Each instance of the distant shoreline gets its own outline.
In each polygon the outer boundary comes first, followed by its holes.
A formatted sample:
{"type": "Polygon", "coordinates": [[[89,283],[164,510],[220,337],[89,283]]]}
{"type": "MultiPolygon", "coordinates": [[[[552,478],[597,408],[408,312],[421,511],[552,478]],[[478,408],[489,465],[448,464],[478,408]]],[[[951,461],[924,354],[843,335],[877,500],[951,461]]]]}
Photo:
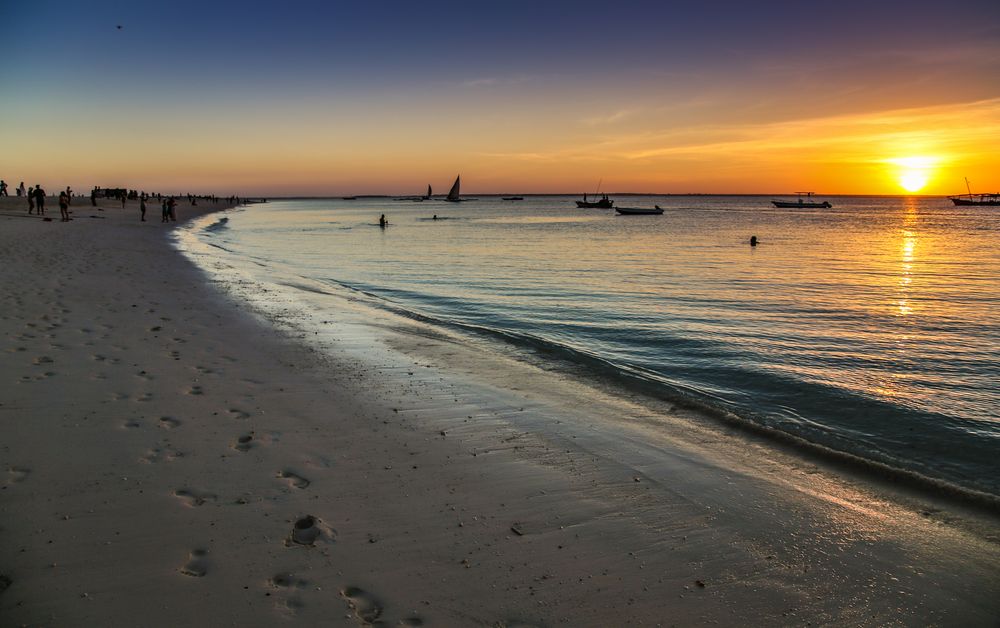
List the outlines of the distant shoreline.
{"type": "MultiPolygon", "coordinates": [[[[645,196],[666,197],[750,197],[769,198],[794,197],[796,192],[758,193],[711,193],[705,192],[677,193],[642,192],[604,192],[596,194],[588,192],[587,196],[604,196],[641,197],[645,196]]],[[[400,198],[413,195],[407,194],[368,194],[338,195],[321,195],[265,196],[268,200],[363,200],[367,199],[400,198]],[[346,195],[354,198],[346,199],[346,195]]],[[[949,195],[939,194],[857,194],[817,193],[817,196],[840,198],[940,198],[945,199],[949,195]]],[[[580,198],[584,194],[579,192],[549,193],[504,192],[500,193],[482,193],[469,191],[470,196],[498,198],[515,195],[525,197],[559,197],[580,198]]],[[[445,195],[433,195],[432,199],[443,199],[445,195]]]]}

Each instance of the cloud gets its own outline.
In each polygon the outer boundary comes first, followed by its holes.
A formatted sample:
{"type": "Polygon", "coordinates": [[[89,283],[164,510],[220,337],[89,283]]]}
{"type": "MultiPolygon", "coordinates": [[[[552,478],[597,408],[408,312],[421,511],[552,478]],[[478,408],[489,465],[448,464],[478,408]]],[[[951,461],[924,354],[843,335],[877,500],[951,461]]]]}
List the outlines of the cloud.
{"type": "Polygon", "coordinates": [[[499,80],[496,78],[478,78],[464,81],[462,84],[465,87],[475,87],[490,86],[498,84],[499,80]]]}
{"type": "Polygon", "coordinates": [[[584,118],[582,122],[589,126],[596,126],[614,124],[636,115],[639,111],[635,109],[622,109],[607,115],[584,118]]]}

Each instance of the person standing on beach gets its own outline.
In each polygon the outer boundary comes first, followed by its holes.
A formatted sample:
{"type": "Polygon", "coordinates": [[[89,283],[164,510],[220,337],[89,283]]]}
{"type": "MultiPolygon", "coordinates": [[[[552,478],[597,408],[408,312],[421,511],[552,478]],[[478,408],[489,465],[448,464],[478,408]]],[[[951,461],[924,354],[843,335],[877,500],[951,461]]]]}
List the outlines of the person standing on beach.
{"type": "Polygon", "coordinates": [[[0,196],[9,196],[8,189],[8,185],[4,180],[0,180],[0,196]]]}
{"type": "Polygon", "coordinates": [[[122,209],[124,209],[126,205],[127,198],[127,194],[123,192],[120,197],[121,199],[122,209]]]}
{"type": "Polygon", "coordinates": [[[59,205],[61,217],[61,222],[66,222],[70,220],[69,215],[68,209],[69,205],[69,195],[65,191],[61,191],[58,198],[59,205]]]}
{"type": "Polygon", "coordinates": [[[171,196],[167,203],[169,218],[172,221],[176,222],[176,202],[175,198],[171,196]]]}
{"type": "Polygon", "coordinates": [[[34,188],[28,190],[26,195],[28,200],[29,206],[28,211],[29,215],[33,214],[35,208],[34,193],[34,188]]]}
{"type": "Polygon", "coordinates": [[[140,205],[141,221],[146,221],[145,217],[147,208],[145,195],[140,196],[140,205]]]}
{"type": "Polygon", "coordinates": [[[67,202],[70,206],[72,203],[72,190],[70,186],[67,186],[66,189],[67,202]]]}
{"type": "Polygon", "coordinates": [[[43,216],[45,212],[44,211],[45,197],[46,195],[40,184],[35,186],[35,188],[33,192],[35,200],[35,204],[37,207],[38,215],[43,216]]]}
{"type": "Polygon", "coordinates": [[[17,195],[18,197],[25,196],[26,192],[23,181],[22,181],[17,189],[17,195]]]}

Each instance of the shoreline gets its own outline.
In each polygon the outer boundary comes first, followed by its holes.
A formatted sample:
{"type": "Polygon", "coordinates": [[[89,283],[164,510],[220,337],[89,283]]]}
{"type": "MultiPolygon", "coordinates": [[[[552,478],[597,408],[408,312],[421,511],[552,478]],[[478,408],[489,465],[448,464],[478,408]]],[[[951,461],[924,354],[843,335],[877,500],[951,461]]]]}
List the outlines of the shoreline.
{"type": "Polygon", "coordinates": [[[741,623],[805,623],[990,625],[999,611],[998,536],[949,523],[948,507],[927,516],[856,483],[783,455],[757,460],[767,449],[720,429],[691,426],[681,411],[666,420],[688,432],[666,439],[642,428],[642,408],[620,421],[551,427],[559,413],[583,413],[571,382],[538,391],[539,370],[491,356],[415,325],[380,316],[377,333],[362,327],[346,300],[326,353],[305,342],[293,319],[271,330],[239,300],[241,286],[204,274],[132,214],[109,210],[107,219],[64,224],[12,220],[0,209],[3,287],[3,463],[7,476],[2,490],[0,572],[10,583],[0,594],[0,612],[10,624],[129,624],[156,608],[158,625],[229,623],[261,626],[287,620],[355,625],[375,620],[406,625],[581,625],[741,623]],[[492,365],[503,371],[516,391],[478,380],[492,365]],[[631,451],[625,460],[608,444],[618,441],[631,451]]]}
{"type": "MultiPolygon", "coordinates": [[[[405,304],[387,302],[334,280],[327,282],[308,281],[294,270],[272,263],[269,272],[281,275],[281,279],[274,278],[262,292],[268,296],[258,305],[267,310],[266,300],[288,298],[290,294],[275,297],[287,287],[319,294],[343,292],[340,296],[356,303],[363,302],[378,312],[374,318],[397,319],[416,328],[426,324],[428,329],[455,335],[457,343],[476,342],[491,350],[511,355],[544,371],[578,379],[588,387],[635,402],[657,415],[675,405],[690,410],[694,420],[709,421],[718,428],[734,428],[750,439],[758,439],[765,444],[808,462],[823,464],[836,474],[848,474],[863,483],[878,484],[890,494],[903,487],[919,499],[923,497],[938,499],[990,517],[1000,516],[1000,495],[977,483],[971,475],[963,477],[939,468],[907,465],[907,460],[876,449],[852,449],[845,439],[810,440],[810,436],[826,436],[822,433],[809,435],[781,428],[732,409],[713,404],[707,399],[626,373],[599,357],[575,353],[568,359],[562,353],[573,353],[572,349],[556,344],[557,351],[536,350],[531,343],[520,343],[513,350],[508,336],[495,330],[434,317],[408,308],[405,304]]],[[[229,257],[228,264],[237,266],[241,256],[216,243],[201,240],[193,232],[184,234],[190,248],[196,250],[194,261],[203,254],[207,264],[218,264],[218,256],[229,257]]],[[[308,319],[311,313],[339,307],[335,301],[317,302],[298,311],[297,316],[308,319]]],[[[197,230],[214,233],[233,224],[225,218],[197,230]]],[[[309,336],[326,334],[323,325],[311,324],[304,332],[309,336]]],[[[242,282],[257,283],[257,274],[249,272],[240,277],[242,282]]],[[[255,295],[240,294],[233,297],[237,302],[254,301],[255,295]]],[[[222,284],[234,280],[223,273],[215,282],[222,284]]],[[[491,373],[478,373],[479,379],[490,379],[491,373]]],[[[296,310],[295,303],[284,309],[296,310]]]]}

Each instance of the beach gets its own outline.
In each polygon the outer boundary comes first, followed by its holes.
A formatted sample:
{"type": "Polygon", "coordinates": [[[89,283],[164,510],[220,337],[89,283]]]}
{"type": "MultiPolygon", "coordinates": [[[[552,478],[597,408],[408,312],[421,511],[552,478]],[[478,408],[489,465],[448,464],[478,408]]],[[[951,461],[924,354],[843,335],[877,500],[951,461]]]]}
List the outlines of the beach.
{"type": "MultiPolygon", "coordinates": [[[[174,224],[161,225],[155,202],[142,224],[133,200],[125,211],[114,201],[102,212],[75,198],[71,223],[47,222],[25,215],[23,199],[0,199],[0,318],[4,356],[0,364],[0,461],[4,475],[0,503],[0,617],[3,625],[407,625],[411,626],[900,625],[991,626],[1000,614],[1000,530],[995,512],[897,486],[805,456],[680,407],[649,408],[564,378],[389,313],[334,327],[337,339],[326,352],[306,342],[295,320],[253,307],[238,282],[220,282],[191,263],[169,243],[174,224]],[[564,422],[573,415],[607,417],[604,422],[564,422]]],[[[183,202],[178,211],[181,222],[226,206],[183,202]]]]}

